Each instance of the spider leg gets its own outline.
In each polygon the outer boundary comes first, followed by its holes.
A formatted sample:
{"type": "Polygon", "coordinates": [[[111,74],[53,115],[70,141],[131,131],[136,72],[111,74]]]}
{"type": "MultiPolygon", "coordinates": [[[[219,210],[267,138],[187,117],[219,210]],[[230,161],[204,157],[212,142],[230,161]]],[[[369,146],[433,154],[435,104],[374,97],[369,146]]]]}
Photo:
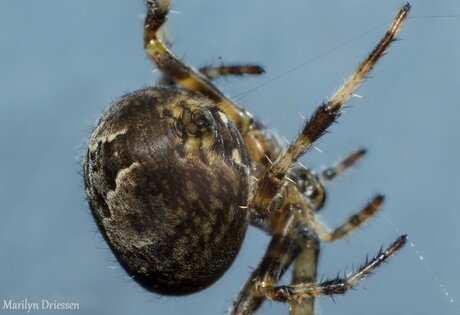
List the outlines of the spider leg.
{"type": "MultiPolygon", "coordinates": [[[[354,230],[378,211],[380,205],[383,201],[383,196],[379,195],[370,203],[358,213],[350,217],[344,224],[332,231],[331,231],[322,223],[316,217],[315,211],[308,208],[298,209],[300,212],[306,214],[307,224],[318,237],[308,236],[302,247],[302,250],[296,259],[291,283],[294,286],[307,283],[315,283],[317,270],[318,259],[320,248],[320,243],[319,239],[330,242],[344,237],[354,230]]],[[[291,315],[314,315],[315,304],[315,300],[314,296],[307,296],[290,304],[290,309],[291,315]]]]}
{"type": "Polygon", "coordinates": [[[304,240],[298,230],[300,222],[296,217],[296,211],[292,211],[293,205],[287,205],[285,211],[281,211],[277,216],[278,223],[274,224],[275,229],[270,243],[262,260],[255,270],[254,270],[235,300],[229,314],[234,315],[253,314],[260,306],[265,299],[263,295],[258,292],[256,284],[261,283],[270,283],[274,286],[300,252],[302,247],[298,245],[304,240]]]}
{"type": "Polygon", "coordinates": [[[312,297],[324,295],[343,294],[347,292],[351,288],[355,286],[364,278],[369,275],[378,267],[390,257],[403,247],[407,241],[407,235],[403,235],[396,239],[385,251],[381,250],[374,258],[369,261],[367,261],[353,273],[342,278],[339,277],[317,283],[307,283],[309,282],[287,286],[279,286],[275,287],[268,283],[260,282],[258,285],[259,292],[269,299],[291,303],[296,302],[308,297],[312,297]]]}
{"type": "MultiPolygon", "coordinates": [[[[321,284],[318,288],[313,286],[316,282],[316,271],[320,244],[319,239],[331,241],[344,237],[376,212],[383,200],[383,196],[377,196],[362,210],[351,218],[343,225],[331,232],[315,216],[315,209],[309,209],[309,206],[301,196],[295,185],[287,185],[286,190],[286,197],[284,206],[270,218],[270,226],[273,237],[261,262],[253,272],[235,300],[231,314],[251,314],[260,307],[265,298],[282,300],[274,297],[281,295],[277,288],[292,288],[290,287],[275,287],[277,282],[292,263],[296,260],[296,266],[294,271],[293,288],[299,288],[290,300],[286,299],[290,302],[297,302],[291,304],[291,314],[314,314],[314,295],[309,292],[315,289],[327,289],[328,282],[321,284]],[[307,293],[303,294],[300,288],[308,287],[307,293]]],[[[343,280],[349,281],[354,285],[362,278],[370,273],[369,266],[374,268],[390,255],[386,255],[384,258],[380,257],[378,264],[372,263],[367,267],[359,269],[358,277],[343,280]]],[[[393,254],[399,247],[393,245],[389,249],[393,254]]],[[[340,293],[324,291],[328,294],[340,293]]],[[[387,249],[386,253],[390,253],[387,249]]]]}
{"type": "MultiPolygon", "coordinates": [[[[302,283],[315,283],[317,278],[317,271],[320,249],[320,241],[315,237],[308,236],[305,241],[302,247],[302,250],[295,260],[291,283],[295,285],[302,283]]],[[[292,303],[290,306],[290,315],[315,315],[315,297],[306,297],[299,303],[292,303]]]]}
{"type": "MultiPolygon", "coordinates": [[[[265,71],[261,66],[253,64],[247,64],[245,65],[231,65],[211,66],[207,66],[199,68],[199,72],[203,74],[206,78],[210,80],[214,80],[224,76],[238,76],[240,77],[246,75],[259,75],[264,73],[265,71]]],[[[158,81],[159,85],[167,86],[171,86],[175,85],[175,81],[167,74],[163,73],[163,74],[158,81]]]]}
{"type": "Polygon", "coordinates": [[[169,8],[171,4],[171,0],[146,0],[147,8],[147,15],[145,20],[144,33],[144,48],[149,57],[157,66],[162,71],[167,75],[183,86],[189,89],[204,95],[213,100],[217,105],[234,123],[238,128],[242,134],[246,133],[253,121],[252,116],[246,111],[233,102],[211,83],[207,77],[192,67],[185,64],[178,58],[174,54],[161,39],[161,28],[166,21],[169,8]]]}
{"type": "Polygon", "coordinates": [[[254,169],[252,175],[257,177],[262,174],[269,165],[269,161],[277,159],[280,154],[282,149],[277,139],[261,124],[255,120],[247,111],[240,107],[217,89],[207,77],[199,71],[185,64],[178,58],[174,54],[167,46],[162,39],[161,30],[166,21],[167,15],[171,4],[171,0],[146,0],[147,8],[147,15],[145,19],[144,32],[144,49],[150,58],[162,72],[184,87],[201,94],[212,100],[220,110],[224,113],[226,118],[237,127],[249,152],[254,169]]]}
{"type": "MultiPolygon", "coordinates": [[[[275,212],[266,220],[258,220],[256,215],[252,224],[275,236],[277,230],[284,221],[280,221],[281,216],[286,215],[286,211],[296,213],[296,219],[300,222],[295,225],[291,223],[299,235],[290,232],[295,242],[291,241],[291,247],[283,248],[274,237],[263,263],[256,269],[237,300],[235,309],[244,309],[251,305],[256,306],[262,302],[261,297],[254,297],[249,293],[256,292],[254,287],[255,279],[276,279],[271,281],[276,282],[277,276],[281,275],[280,270],[284,270],[295,260],[293,273],[292,284],[310,282],[315,283],[320,244],[318,236],[324,240],[331,241],[342,238],[360,225],[378,211],[379,206],[383,201],[383,196],[378,196],[362,210],[353,216],[344,224],[332,232],[317,219],[315,213],[323,207],[325,192],[321,183],[331,180],[344,172],[358,161],[365,154],[365,150],[361,149],[354,152],[334,166],[326,170],[327,178],[318,177],[310,170],[303,168],[291,170],[288,176],[295,184],[286,185],[282,194],[286,196],[285,201],[290,203],[290,207],[283,206],[280,211],[275,212]],[[300,196],[306,191],[306,186],[314,187],[318,192],[308,198],[308,202],[300,196]],[[279,265],[273,264],[273,253],[281,252],[286,251],[285,258],[278,258],[279,265]]],[[[299,303],[293,303],[290,308],[291,314],[296,315],[314,314],[315,297],[307,297],[299,303]]]]}
{"type": "Polygon", "coordinates": [[[304,217],[303,219],[309,228],[317,234],[319,239],[323,241],[331,242],[335,240],[342,239],[369,219],[378,211],[384,199],[384,195],[378,195],[373,198],[373,200],[369,203],[359,212],[353,215],[342,225],[332,231],[321,222],[316,216],[315,211],[307,207],[303,207],[300,211],[304,217]]]}
{"type": "MultiPolygon", "coordinates": [[[[319,239],[315,237],[308,236],[305,241],[302,247],[302,250],[295,260],[292,276],[291,284],[307,283],[308,282],[312,283],[316,282],[317,276],[317,269],[319,258],[319,253],[321,249],[321,245],[319,239]]],[[[356,164],[366,153],[366,149],[360,149],[351,153],[344,159],[335,165],[326,169],[319,175],[319,179],[322,184],[324,184],[332,180],[337,176],[343,173],[352,166],[356,164]]],[[[307,297],[298,303],[292,303],[290,306],[290,315],[315,315],[315,297],[307,297]]],[[[317,212],[323,206],[323,202],[315,211],[317,212]]]]}
{"type": "MultiPolygon", "coordinates": [[[[331,231],[316,218],[316,214],[307,207],[303,211],[306,215],[307,219],[307,223],[317,235],[319,239],[330,242],[344,237],[361,225],[377,212],[384,198],[379,194],[365,207],[359,212],[348,219],[344,224],[332,231],[331,231]]],[[[303,247],[302,251],[296,259],[291,283],[294,286],[307,283],[315,283],[318,260],[318,255],[320,248],[320,243],[318,239],[310,237],[308,240],[310,246],[303,247]]],[[[315,315],[315,300],[314,296],[306,296],[305,298],[298,300],[294,303],[291,303],[290,311],[292,315],[315,315]]]]}
{"type": "Polygon", "coordinates": [[[204,75],[210,80],[214,80],[220,77],[225,76],[233,76],[256,75],[264,74],[265,70],[261,66],[254,64],[247,64],[243,65],[232,65],[210,66],[206,66],[199,69],[200,72],[204,75]]]}
{"type": "Polygon", "coordinates": [[[349,168],[355,164],[360,159],[365,155],[367,151],[364,149],[360,149],[354,152],[353,152],[346,157],[346,158],[335,165],[326,169],[321,173],[320,178],[321,182],[325,183],[332,180],[339,175],[340,175],[349,168]]]}
{"type": "Polygon", "coordinates": [[[407,4],[400,9],[386,33],[372,51],[359,65],[354,72],[349,78],[329,100],[323,103],[306,123],[302,131],[299,135],[288,148],[268,169],[263,175],[259,182],[249,203],[249,206],[253,212],[262,217],[268,216],[273,211],[277,210],[282,202],[277,198],[273,198],[277,193],[285,181],[285,175],[302,154],[311,147],[316,140],[321,137],[338,117],[342,106],[366,77],[380,58],[385,52],[395,38],[403,23],[411,6],[407,4]]]}
{"type": "MultiPolygon", "coordinates": [[[[300,205],[296,208],[298,211],[298,218],[307,228],[315,233],[320,240],[330,242],[343,238],[363,224],[378,212],[384,200],[384,196],[378,194],[363,208],[360,211],[349,217],[347,221],[335,229],[331,230],[316,217],[316,212],[323,207],[323,203],[318,203],[302,195],[294,184],[290,183],[285,188],[282,194],[290,203],[300,205]]],[[[274,213],[267,219],[259,220],[257,216],[253,214],[251,224],[271,234],[278,223],[277,222],[277,213],[285,211],[285,206],[281,210],[274,213]]]]}

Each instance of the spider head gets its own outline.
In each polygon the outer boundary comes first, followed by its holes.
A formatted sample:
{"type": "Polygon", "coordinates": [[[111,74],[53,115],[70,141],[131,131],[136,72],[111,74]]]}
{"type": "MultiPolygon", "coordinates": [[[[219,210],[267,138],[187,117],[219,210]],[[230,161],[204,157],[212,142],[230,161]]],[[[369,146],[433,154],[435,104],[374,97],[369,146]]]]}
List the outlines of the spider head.
{"type": "Polygon", "coordinates": [[[326,191],[320,179],[316,173],[309,169],[303,168],[298,168],[292,170],[288,175],[289,178],[293,180],[296,184],[300,192],[311,202],[314,207],[316,211],[320,210],[324,205],[326,198],[326,191]]]}

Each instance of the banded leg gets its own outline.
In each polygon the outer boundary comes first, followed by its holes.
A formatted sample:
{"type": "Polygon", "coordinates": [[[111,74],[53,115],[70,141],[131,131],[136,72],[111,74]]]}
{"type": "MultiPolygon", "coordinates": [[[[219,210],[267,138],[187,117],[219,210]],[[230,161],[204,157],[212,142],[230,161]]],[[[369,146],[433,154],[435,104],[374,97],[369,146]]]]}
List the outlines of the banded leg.
{"type": "MultiPolygon", "coordinates": [[[[258,279],[272,279],[268,282],[274,282],[281,275],[280,271],[285,269],[295,260],[292,283],[296,284],[306,282],[316,283],[316,272],[320,246],[320,242],[314,233],[305,233],[308,229],[302,214],[305,210],[301,207],[292,207],[287,211],[296,213],[296,218],[299,222],[294,225],[297,232],[288,233],[298,240],[290,245],[295,244],[296,248],[283,248],[283,242],[280,243],[279,238],[274,236],[263,262],[253,273],[235,303],[235,314],[244,310],[257,308],[263,301],[256,293],[254,285],[258,279]],[[286,257],[275,260],[278,264],[273,263],[273,254],[284,250],[286,257]],[[300,232],[302,235],[295,234],[300,232]]],[[[301,200],[294,198],[310,190],[309,203],[315,212],[321,209],[324,204],[325,193],[322,184],[325,180],[316,176],[312,171],[305,168],[292,170],[289,174],[289,178],[296,185],[288,185],[283,193],[292,204],[306,204],[301,200]]],[[[341,174],[358,161],[366,151],[362,149],[351,154],[335,166],[330,168],[328,174],[335,174],[327,179],[330,180],[341,174]]],[[[271,234],[275,234],[280,224],[284,224],[279,218],[284,215],[287,207],[285,205],[282,210],[273,214],[265,224],[256,220],[253,224],[271,234]]],[[[314,307],[315,299],[311,297],[291,305],[291,314],[300,315],[314,314],[314,307]]],[[[374,199],[371,210],[375,210],[377,206],[374,199]]],[[[364,215],[361,213],[354,216],[362,219],[364,215]]],[[[343,227],[335,235],[343,234],[343,227]]],[[[361,223],[366,220],[348,220],[361,223]]],[[[363,211],[368,214],[369,205],[363,211]]],[[[321,225],[315,217],[315,225],[321,225]]],[[[349,223],[342,226],[349,227],[349,223]]],[[[349,228],[349,232],[354,228],[349,228]]]]}
{"type": "MultiPolygon", "coordinates": [[[[317,278],[317,269],[319,258],[319,254],[321,247],[320,240],[316,237],[307,237],[302,247],[302,251],[295,260],[292,276],[291,284],[310,283],[315,283],[317,278]]],[[[366,151],[365,149],[360,149],[350,154],[336,165],[325,170],[322,173],[319,177],[319,181],[324,184],[332,180],[337,176],[343,173],[365,155],[366,151]]],[[[290,307],[290,315],[315,315],[315,297],[308,297],[297,303],[292,303],[290,307]]],[[[314,209],[316,213],[321,208],[324,202],[323,200],[318,209],[314,209]]]]}
{"type": "Polygon", "coordinates": [[[249,205],[253,212],[265,217],[279,208],[281,202],[277,198],[273,198],[281,188],[285,180],[285,175],[302,154],[311,147],[314,142],[323,135],[340,114],[341,107],[358,87],[390,45],[401,27],[411,6],[407,4],[400,9],[386,33],[368,56],[359,65],[355,71],[350,77],[328,101],[323,103],[306,123],[301,133],[288,148],[286,152],[282,154],[264,174],[260,180],[249,205]]]}
{"type": "MultiPolygon", "coordinates": [[[[374,200],[358,213],[352,216],[348,221],[332,232],[317,219],[315,213],[309,209],[303,209],[302,213],[307,215],[307,224],[313,231],[317,235],[319,239],[330,242],[344,237],[354,230],[377,212],[383,200],[383,196],[376,196],[374,200]]],[[[296,260],[293,273],[292,284],[296,285],[300,283],[315,283],[318,260],[318,256],[320,248],[320,241],[316,238],[308,238],[307,242],[310,246],[302,249],[302,251],[296,260]]],[[[315,315],[315,297],[310,296],[291,304],[291,315],[315,315]]]]}
{"type": "MultiPolygon", "coordinates": [[[[236,299],[230,314],[251,314],[260,307],[266,297],[271,298],[280,295],[284,288],[292,288],[290,286],[274,287],[277,282],[295,259],[298,272],[293,279],[296,283],[292,285],[293,288],[316,288],[316,269],[319,250],[319,241],[316,234],[319,229],[321,237],[328,241],[332,241],[343,237],[367,219],[369,210],[374,213],[384,198],[378,195],[371,203],[355,216],[356,222],[352,219],[331,233],[314,216],[314,210],[309,208],[305,203],[299,203],[297,188],[293,185],[288,185],[286,194],[290,206],[283,206],[282,210],[273,215],[271,219],[271,224],[273,236],[263,260],[251,275],[236,299]],[[306,229],[302,214],[306,212],[313,213],[306,229]],[[313,225],[310,221],[314,221],[313,225]]],[[[309,291],[299,298],[290,300],[292,314],[314,314],[314,295],[309,291]]],[[[347,281],[353,285],[370,273],[369,267],[375,267],[389,257],[380,257],[377,264],[371,262],[369,266],[361,268],[357,273],[358,277],[342,280],[347,281]]],[[[391,254],[400,248],[392,244],[391,254]]],[[[294,293],[300,296],[300,289],[294,293]]],[[[325,288],[327,282],[322,284],[325,288]]],[[[331,292],[338,294],[342,292],[331,292]]]]}
{"type": "MultiPolygon", "coordinates": [[[[206,78],[210,80],[214,80],[224,76],[238,76],[240,77],[246,75],[259,75],[264,73],[265,71],[261,66],[253,64],[248,64],[246,65],[232,65],[210,66],[206,66],[199,69],[199,72],[203,74],[206,78]]],[[[175,85],[175,81],[171,77],[164,73],[163,74],[158,81],[158,85],[169,86],[175,85]]]]}
{"type": "Polygon", "coordinates": [[[252,122],[252,118],[250,114],[233,102],[213,85],[207,77],[192,67],[186,65],[178,58],[173,53],[163,42],[159,33],[161,28],[166,21],[169,8],[171,4],[171,0],[146,0],[148,12],[145,20],[144,33],[144,48],[148,55],[155,63],[159,69],[183,86],[189,89],[204,95],[213,100],[218,106],[234,123],[243,135],[247,132],[252,122]]]}
{"type": "Polygon", "coordinates": [[[345,171],[352,166],[367,153],[366,149],[360,149],[354,152],[353,152],[347,157],[336,165],[332,167],[326,169],[322,172],[320,176],[321,182],[326,183],[324,182],[330,181],[345,171]]]}
{"type": "Polygon", "coordinates": [[[360,226],[374,215],[379,209],[384,200],[384,195],[378,195],[373,198],[373,200],[369,203],[359,212],[350,217],[346,222],[339,227],[331,231],[317,218],[315,212],[308,207],[304,206],[300,214],[304,216],[304,220],[308,227],[310,229],[317,235],[320,240],[330,242],[343,238],[360,226]]]}
{"type": "Polygon", "coordinates": [[[238,76],[240,77],[246,75],[262,75],[265,71],[261,66],[253,64],[247,64],[245,65],[232,65],[210,66],[206,66],[199,69],[200,72],[204,75],[210,80],[214,80],[220,77],[225,76],[238,76]]]}
{"type": "Polygon", "coordinates": [[[384,251],[381,250],[372,260],[366,262],[353,273],[342,278],[339,277],[317,283],[304,283],[287,286],[271,286],[266,283],[261,282],[258,289],[264,296],[270,299],[285,302],[291,303],[300,301],[305,298],[324,295],[343,294],[355,286],[364,278],[369,275],[378,267],[390,257],[403,247],[407,241],[407,235],[402,235],[396,240],[384,251]]]}

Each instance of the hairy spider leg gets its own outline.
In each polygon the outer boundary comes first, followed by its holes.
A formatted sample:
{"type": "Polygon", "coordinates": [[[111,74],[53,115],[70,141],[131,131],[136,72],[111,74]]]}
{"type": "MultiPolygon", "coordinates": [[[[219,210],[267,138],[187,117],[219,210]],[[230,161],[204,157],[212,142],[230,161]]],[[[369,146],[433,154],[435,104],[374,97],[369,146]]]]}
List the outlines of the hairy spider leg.
{"type": "Polygon", "coordinates": [[[192,67],[185,64],[175,56],[173,52],[165,45],[161,39],[160,29],[166,21],[168,13],[172,0],[146,0],[148,11],[145,21],[144,38],[144,47],[149,57],[154,61],[158,68],[184,87],[204,95],[215,101],[219,108],[232,120],[242,133],[247,132],[252,121],[252,116],[246,111],[233,102],[211,83],[207,76],[192,67]]]}
{"type": "MultiPolygon", "coordinates": [[[[346,236],[377,212],[383,201],[383,196],[378,195],[359,212],[352,216],[343,225],[331,232],[316,218],[314,205],[302,198],[297,200],[295,196],[301,196],[294,184],[289,184],[286,188],[286,193],[289,197],[283,207],[289,211],[280,211],[272,218],[273,236],[265,255],[261,262],[251,275],[235,301],[231,314],[251,314],[260,306],[264,299],[265,293],[259,290],[263,287],[275,285],[284,272],[298,255],[307,255],[303,258],[306,264],[298,267],[303,269],[298,271],[297,279],[292,279],[295,281],[303,279],[302,284],[316,282],[316,265],[320,248],[318,239],[328,241],[333,241],[346,236]],[[304,215],[308,211],[308,229],[305,229],[305,220],[304,215]],[[280,222],[273,222],[277,218],[280,222]],[[313,278],[312,282],[307,278],[313,278]],[[317,234],[318,229],[321,234],[317,234]]],[[[305,302],[306,307],[313,308],[314,300],[310,299],[305,302]]],[[[305,295],[305,299],[313,296],[305,295]]],[[[298,302],[302,302],[299,298],[298,302]]]]}
{"type": "Polygon", "coordinates": [[[318,219],[314,210],[307,206],[304,206],[299,213],[299,215],[304,217],[300,219],[307,224],[308,228],[312,230],[318,237],[321,241],[331,242],[345,237],[362,224],[376,214],[384,200],[384,195],[376,195],[361,211],[353,215],[343,224],[333,230],[331,230],[318,219]]]}
{"type": "Polygon", "coordinates": [[[407,241],[407,235],[402,235],[391,244],[386,250],[382,250],[373,258],[369,261],[367,260],[354,272],[352,274],[323,281],[316,283],[304,283],[287,286],[282,286],[274,287],[261,282],[259,285],[259,291],[268,298],[274,300],[292,303],[301,300],[306,297],[310,297],[326,295],[344,294],[351,288],[355,286],[361,280],[370,274],[379,266],[404,246],[407,241]]]}
{"type": "MultiPolygon", "coordinates": [[[[235,64],[226,64],[228,65],[212,66],[206,66],[202,67],[197,70],[210,80],[215,80],[221,77],[231,76],[235,76],[240,77],[247,75],[259,75],[264,73],[265,71],[262,66],[253,64],[247,64],[243,65],[235,64]]],[[[176,82],[169,76],[163,72],[159,80],[158,79],[158,84],[164,86],[173,86],[176,82]]]]}
{"type": "MultiPolygon", "coordinates": [[[[215,102],[220,110],[222,110],[231,121],[235,124],[242,136],[246,145],[249,149],[252,163],[255,170],[253,176],[259,176],[270,165],[270,161],[277,159],[280,154],[282,149],[276,138],[265,129],[263,125],[253,119],[252,115],[227,97],[216,87],[211,82],[207,75],[215,76],[210,69],[204,70],[204,74],[192,67],[185,64],[178,58],[174,54],[162,40],[162,34],[161,30],[166,21],[168,13],[172,0],[146,0],[147,8],[147,14],[144,27],[144,48],[149,57],[157,66],[161,71],[181,85],[191,90],[206,96],[215,102]]],[[[255,65],[249,65],[247,66],[238,66],[232,69],[232,67],[217,69],[217,72],[237,72],[254,73],[261,72],[262,69],[255,65]]]]}
{"type": "MultiPolygon", "coordinates": [[[[302,250],[295,260],[292,276],[291,284],[308,283],[316,282],[317,276],[317,268],[319,260],[319,255],[321,248],[320,240],[315,236],[311,236],[307,235],[302,245],[302,250]]],[[[356,164],[367,152],[365,149],[360,149],[353,152],[344,159],[335,165],[324,170],[319,177],[320,181],[323,185],[330,182],[339,175],[343,174],[346,170],[356,164]]],[[[290,306],[290,315],[315,315],[315,297],[307,297],[296,303],[292,303],[290,306]]]]}
{"type": "MultiPolygon", "coordinates": [[[[250,204],[253,212],[261,217],[266,217],[270,212],[271,200],[270,195],[275,197],[283,184],[285,175],[292,165],[326,130],[339,115],[341,106],[359,85],[382,55],[393,40],[409,10],[410,6],[406,4],[397,15],[388,31],[370,55],[360,64],[355,72],[345,84],[333,95],[329,101],[323,104],[306,124],[303,131],[288,149],[264,174],[260,181],[255,195],[250,204]],[[256,201],[262,195],[270,199],[265,201],[265,205],[256,201]],[[265,185],[271,187],[272,194],[263,194],[265,185]]],[[[205,95],[214,100],[239,129],[250,148],[251,143],[246,137],[253,125],[253,121],[251,115],[232,102],[210,83],[207,77],[196,70],[183,64],[161,41],[157,35],[160,27],[164,24],[171,0],[159,1],[148,0],[147,4],[149,9],[146,21],[144,37],[145,48],[150,57],[162,71],[169,75],[185,87],[205,95]]],[[[315,229],[320,230],[318,236],[329,241],[342,237],[357,226],[353,223],[355,219],[349,221],[337,229],[331,232],[314,217],[314,210],[305,211],[305,203],[301,213],[306,213],[306,222],[315,229]]],[[[370,269],[376,267],[404,244],[406,237],[402,237],[369,264],[363,267],[353,276],[342,279],[342,283],[353,285],[369,273],[370,269]]],[[[302,294],[292,291],[296,294],[282,294],[283,290],[290,287],[273,287],[276,282],[272,282],[270,286],[263,286],[268,282],[261,282],[255,292],[275,299],[291,301],[314,295],[311,289],[302,294]]],[[[284,271],[296,256],[290,240],[290,250],[275,250],[284,246],[272,246],[272,253],[286,254],[286,259],[277,263],[267,265],[274,265],[272,274],[277,275],[284,271]]],[[[285,233],[273,233],[279,240],[288,235],[293,223],[286,219],[286,223],[277,226],[285,233]]],[[[264,156],[264,152],[271,152],[269,146],[257,152],[258,156],[264,156]]],[[[361,222],[371,216],[357,214],[357,222],[361,222]]],[[[254,139],[258,140],[264,137],[263,131],[258,130],[254,139]]],[[[329,282],[324,282],[316,285],[316,291],[324,287],[329,282]]],[[[309,286],[308,282],[292,286],[293,290],[302,286],[309,286]]],[[[280,211],[288,218],[294,212],[290,211],[280,211]]],[[[362,212],[366,213],[371,211],[365,209],[375,208],[374,204],[365,208],[362,212]]],[[[333,289],[329,284],[329,292],[333,289]]]]}
{"type": "Polygon", "coordinates": [[[367,149],[360,149],[350,154],[344,159],[335,165],[326,169],[321,173],[320,178],[321,182],[326,183],[342,173],[347,169],[352,166],[367,153],[367,149]]]}
{"type": "MultiPolygon", "coordinates": [[[[296,218],[296,211],[287,210],[289,211],[281,211],[278,217],[279,222],[275,225],[276,229],[272,232],[273,236],[262,260],[245,284],[234,301],[230,314],[235,315],[241,315],[252,314],[258,309],[266,298],[258,291],[258,283],[268,283],[274,286],[301,251],[300,240],[301,235],[298,231],[300,222],[296,218]]],[[[294,207],[293,205],[285,205],[289,208],[294,207]]]]}
{"type": "MultiPolygon", "coordinates": [[[[314,226],[320,225],[323,238],[330,241],[344,237],[366,221],[377,212],[383,201],[383,196],[378,195],[358,213],[350,217],[343,225],[331,232],[315,217],[314,213],[322,208],[323,204],[302,200],[295,200],[294,197],[301,195],[292,183],[286,189],[286,194],[290,203],[283,206],[283,208],[290,208],[287,212],[283,209],[271,216],[270,225],[274,230],[269,230],[274,236],[261,263],[254,271],[235,301],[231,314],[251,314],[258,309],[264,300],[264,296],[258,291],[257,286],[260,282],[275,284],[295,259],[295,264],[293,274],[292,284],[307,283],[315,283],[320,246],[320,242],[315,232],[306,234],[304,213],[308,211],[313,216],[310,220],[314,226]],[[312,206],[309,210],[304,209],[305,205],[312,206]],[[284,225],[288,227],[281,230],[283,234],[278,233],[284,225]],[[296,221],[291,222],[293,214],[296,221]],[[285,257],[278,256],[283,254],[285,257]]],[[[365,150],[361,149],[352,153],[333,167],[328,168],[328,170],[336,170],[329,180],[344,172],[364,156],[365,150]]],[[[291,314],[313,315],[315,299],[308,296],[290,305],[291,314]]]]}
{"type": "Polygon", "coordinates": [[[410,9],[410,5],[406,4],[399,11],[385,34],[372,51],[359,65],[355,71],[330,99],[319,106],[310,119],[306,122],[302,131],[288,148],[265,172],[258,182],[253,196],[249,203],[249,207],[254,213],[264,217],[268,216],[272,212],[277,210],[282,202],[277,198],[273,198],[277,193],[285,181],[285,175],[300,156],[304,154],[312,145],[317,139],[321,137],[340,115],[340,110],[345,102],[359,86],[369,73],[373,67],[394,40],[396,35],[400,29],[410,9]]]}
{"type": "Polygon", "coordinates": [[[254,64],[233,64],[235,65],[227,64],[229,65],[213,66],[208,66],[202,67],[198,70],[210,80],[213,80],[223,76],[238,76],[240,77],[246,75],[259,75],[264,73],[265,71],[262,66],[254,64]]]}

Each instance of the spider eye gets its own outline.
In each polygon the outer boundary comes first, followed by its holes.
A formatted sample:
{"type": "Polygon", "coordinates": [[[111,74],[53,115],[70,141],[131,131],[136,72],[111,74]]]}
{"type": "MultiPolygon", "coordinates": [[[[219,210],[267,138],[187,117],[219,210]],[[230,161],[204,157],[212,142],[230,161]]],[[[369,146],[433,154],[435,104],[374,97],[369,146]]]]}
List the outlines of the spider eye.
{"type": "Polygon", "coordinates": [[[311,170],[301,168],[303,169],[296,169],[292,170],[288,177],[292,179],[296,183],[298,188],[300,192],[312,202],[316,210],[320,210],[324,205],[326,198],[326,192],[321,182],[316,174],[311,170]]]}
{"type": "Polygon", "coordinates": [[[324,205],[326,197],[326,192],[324,188],[320,183],[320,182],[315,180],[308,185],[306,187],[305,193],[304,193],[313,203],[317,211],[321,209],[324,205]]]}

